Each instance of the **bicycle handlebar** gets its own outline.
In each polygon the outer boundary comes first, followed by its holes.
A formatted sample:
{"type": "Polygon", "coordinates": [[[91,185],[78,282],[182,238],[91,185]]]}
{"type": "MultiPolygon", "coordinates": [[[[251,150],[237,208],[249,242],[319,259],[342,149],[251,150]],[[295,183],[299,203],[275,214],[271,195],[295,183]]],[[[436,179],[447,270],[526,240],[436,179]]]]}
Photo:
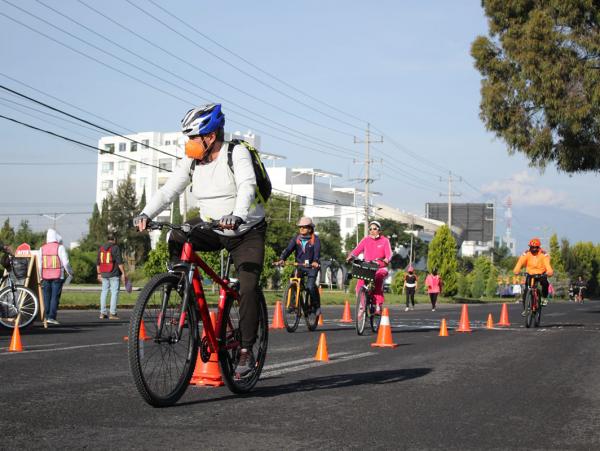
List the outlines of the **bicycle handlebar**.
{"type": "Polygon", "coordinates": [[[195,225],[191,225],[187,223],[181,224],[175,224],[164,222],[148,220],[147,222],[146,229],[153,230],[161,230],[165,228],[172,230],[179,230],[188,235],[194,230],[199,228],[207,230],[222,229],[218,220],[210,221],[202,221],[195,225]]]}

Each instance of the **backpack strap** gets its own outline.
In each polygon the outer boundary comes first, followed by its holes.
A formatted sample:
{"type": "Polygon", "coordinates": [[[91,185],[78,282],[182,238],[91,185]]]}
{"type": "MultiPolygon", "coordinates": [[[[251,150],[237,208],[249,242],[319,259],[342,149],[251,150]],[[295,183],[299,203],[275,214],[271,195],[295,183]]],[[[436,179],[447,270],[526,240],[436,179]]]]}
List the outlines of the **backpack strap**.
{"type": "Polygon", "coordinates": [[[233,174],[234,173],[233,160],[233,150],[236,145],[243,144],[243,141],[238,139],[234,139],[230,141],[229,141],[227,153],[228,165],[233,174]]]}

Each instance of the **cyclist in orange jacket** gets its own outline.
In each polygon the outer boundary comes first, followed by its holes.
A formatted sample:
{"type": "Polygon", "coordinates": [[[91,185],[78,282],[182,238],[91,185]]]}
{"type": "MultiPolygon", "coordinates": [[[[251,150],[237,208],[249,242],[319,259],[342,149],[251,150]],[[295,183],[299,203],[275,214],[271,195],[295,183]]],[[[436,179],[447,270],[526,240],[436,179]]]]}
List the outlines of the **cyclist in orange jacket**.
{"type": "Polygon", "coordinates": [[[541,247],[541,241],[537,238],[533,238],[529,243],[529,250],[523,253],[519,258],[513,270],[514,275],[518,275],[522,267],[525,267],[527,275],[522,299],[524,309],[521,315],[526,316],[525,305],[525,299],[530,280],[530,275],[545,275],[540,280],[540,284],[542,288],[542,305],[547,305],[548,290],[549,284],[547,277],[553,276],[553,270],[550,264],[550,257],[541,247]]]}

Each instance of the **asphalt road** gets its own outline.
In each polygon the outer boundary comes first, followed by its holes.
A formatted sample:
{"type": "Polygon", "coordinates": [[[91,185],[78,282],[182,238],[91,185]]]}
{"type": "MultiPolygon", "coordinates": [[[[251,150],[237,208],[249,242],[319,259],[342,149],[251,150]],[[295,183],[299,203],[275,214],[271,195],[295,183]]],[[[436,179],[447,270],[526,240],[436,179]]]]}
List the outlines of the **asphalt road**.
{"type": "Polygon", "coordinates": [[[145,404],[136,391],[128,367],[126,342],[128,311],[120,321],[100,321],[96,311],[59,311],[61,325],[44,330],[38,325],[22,333],[24,353],[7,353],[10,335],[0,330],[0,449],[309,449],[600,449],[600,301],[583,304],[554,304],[545,310],[540,329],[524,329],[517,305],[509,304],[511,327],[486,330],[485,321],[490,312],[498,322],[501,305],[469,305],[472,334],[454,333],[460,313],[459,305],[443,305],[434,313],[422,305],[410,313],[393,307],[391,317],[394,341],[401,346],[394,349],[373,348],[374,335],[357,336],[352,325],[341,325],[342,307],[325,307],[325,325],[318,330],[326,332],[330,363],[313,362],[319,336],[301,326],[295,334],[272,330],[264,376],[250,396],[234,396],[225,388],[190,387],[177,406],[157,410],[145,404]],[[438,337],[440,319],[449,320],[450,338],[438,337]]]}

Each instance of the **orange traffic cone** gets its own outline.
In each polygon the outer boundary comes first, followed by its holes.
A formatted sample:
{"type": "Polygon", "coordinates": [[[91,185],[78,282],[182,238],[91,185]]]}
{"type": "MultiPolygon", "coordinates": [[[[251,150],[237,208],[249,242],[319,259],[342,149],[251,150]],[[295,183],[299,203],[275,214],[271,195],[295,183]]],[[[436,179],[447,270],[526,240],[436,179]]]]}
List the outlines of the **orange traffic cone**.
{"type": "Polygon", "coordinates": [[[323,314],[319,315],[318,325],[322,325],[324,324],[323,319],[323,315],[321,315],[323,314]]]}
{"type": "Polygon", "coordinates": [[[378,334],[376,342],[371,344],[372,347],[389,347],[394,348],[400,345],[393,343],[390,323],[389,316],[389,312],[388,307],[384,308],[379,327],[378,334]]]}
{"type": "Polygon", "coordinates": [[[459,323],[459,327],[455,330],[458,332],[469,332],[473,331],[471,330],[469,321],[467,305],[463,303],[462,311],[459,323]]]}
{"type": "MultiPolygon", "coordinates": [[[[219,367],[217,353],[213,352],[211,354],[208,362],[204,363],[198,355],[198,357],[193,375],[189,385],[197,385],[217,387],[224,385],[221,375],[219,367]]],[[[210,312],[211,323],[215,328],[216,320],[216,316],[214,312],[210,312]]],[[[205,332],[203,328],[202,339],[205,335],[205,332]]]]}
{"type": "Polygon", "coordinates": [[[441,337],[447,337],[449,336],[447,328],[447,323],[445,318],[443,318],[441,323],[439,335],[441,337]]]}
{"type": "Polygon", "coordinates": [[[285,327],[283,321],[282,310],[282,306],[280,301],[276,301],[274,312],[274,314],[270,328],[271,329],[282,329],[285,327]]]}
{"type": "Polygon", "coordinates": [[[315,358],[316,361],[321,361],[328,362],[329,360],[327,347],[326,336],[324,332],[322,332],[320,336],[319,342],[315,358]]]}
{"type": "Polygon", "coordinates": [[[494,326],[493,322],[493,318],[491,313],[489,313],[488,316],[486,326],[487,329],[493,329],[494,326]]]}
{"type": "Polygon", "coordinates": [[[20,335],[19,327],[15,327],[12,335],[11,342],[9,348],[9,352],[19,352],[23,351],[20,335]]]}
{"type": "Polygon", "coordinates": [[[502,306],[500,320],[497,324],[497,326],[502,326],[507,327],[511,325],[509,320],[508,317],[508,311],[507,306],[508,305],[504,304],[502,306]]]}
{"type": "Polygon", "coordinates": [[[144,341],[150,340],[146,332],[145,325],[143,320],[141,320],[139,335],[139,340],[143,340],[144,341]]]}
{"type": "Polygon", "coordinates": [[[348,300],[346,300],[342,319],[341,320],[342,323],[349,323],[353,322],[351,315],[350,305],[348,300]]]}

